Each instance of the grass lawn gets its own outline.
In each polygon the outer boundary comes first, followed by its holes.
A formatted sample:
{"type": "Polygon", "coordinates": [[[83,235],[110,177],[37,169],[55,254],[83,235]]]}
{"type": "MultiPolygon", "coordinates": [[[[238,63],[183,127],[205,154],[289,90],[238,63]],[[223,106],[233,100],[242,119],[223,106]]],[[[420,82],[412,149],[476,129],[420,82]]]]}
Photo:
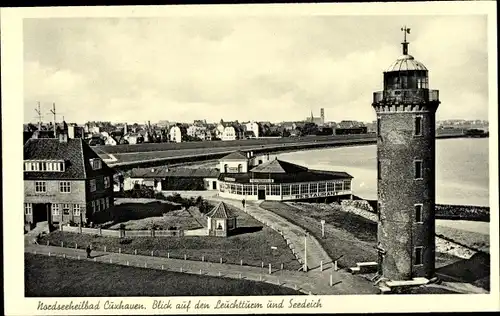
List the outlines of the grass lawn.
{"type": "Polygon", "coordinates": [[[102,228],[109,228],[114,225],[134,220],[138,220],[153,217],[159,217],[166,213],[181,209],[180,205],[168,201],[158,200],[154,200],[140,201],[143,199],[137,199],[137,202],[132,199],[124,199],[124,202],[117,198],[117,204],[104,211],[95,213],[94,224],[100,224],[102,228]]]}
{"type": "Polygon", "coordinates": [[[60,246],[63,240],[65,247],[75,247],[76,243],[80,249],[91,243],[94,249],[102,251],[106,245],[107,251],[118,252],[119,247],[123,253],[133,253],[136,249],[138,254],[149,255],[153,249],[155,256],[167,257],[168,252],[171,258],[184,258],[185,254],[188,259],[200,260],[203,255],[206,261],[219,262],[221,256],[226,263],[239,264],[241,259],[245,265],[260,266],[262,261],[266,265],[270,263],[274,266],[279,266],[284,263],[284,269],[295,270],[301,267],[281,236],[270,228],[266,227],[242,211],[235,209],[229,209],[237,218],[237,228],[234,235],[227,237],[190,236],[186,237],[138,237],[125,239],[129,243],[121,243],[119,238],[55,231],[47,235],[42,236],[39,242],[44,245],[48,241],[53,245],[60,246]],[[272,246],[278,248],[275,250],[271,249],[272,246]]]}
{"type": "Polygon", "coordinates": [[[375,248],[377,227],[376,223],[370,221],[360,216],[350,213],[341,211],[329,212],[318,209],[311,205],[306,211],[280,202],[265,201],[260,206],[281,216],[298,226],[307,229],[320,243],[333,260],[338,258],[338,265],[343,268],[355,266],[356,262],[369,261],[374,261],[377,257],[377,253],[375,248]],[[321,219],[326,220],[325,229],[325,238],[321,238],[321,219]]]}
{"type": "Polygon", "coordinates": [[[65,259],[25,253],[25,296],[30,297],[81,297],[146,296],[209,296],[254,295],[295,295],[301,293],[291,289],[261,282],[213,277],[178,273],[174,272],[123,266],[94,262],[65,259]]]}
{"type": "Polygon", "coordinates": [[[187,210],[183,209],[184,210],[176,210],[170,211],[162,216],[147,217],[142,219],[132,220],[121,223],[117,223],[109,227],[109,229],[119,229],[121,224],[125,225],[125,229],[132,230],[145,230],[149,229],[155,225],[159,229],[166,230],[170,227],[177,227],[184,230],[189,230],[201,228],[203,227],[187,210]]]}

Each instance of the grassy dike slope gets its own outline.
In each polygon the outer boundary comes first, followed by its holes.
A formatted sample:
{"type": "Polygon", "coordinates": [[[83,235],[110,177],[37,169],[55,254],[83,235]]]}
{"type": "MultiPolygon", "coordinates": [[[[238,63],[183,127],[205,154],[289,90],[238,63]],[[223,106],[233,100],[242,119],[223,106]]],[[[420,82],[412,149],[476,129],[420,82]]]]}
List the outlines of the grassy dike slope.
{"type": "Polygon", "coordinates": [[[25,296],[30,297],[98,297],[109,296],[113,297],[120,296],[230,296],[253,295],[296,295],[301,293],[285,287],[281,287],[261,282],[187,274],[142,268],[123,266],[89,261],[65,259],[25,253],[25,296]]]}

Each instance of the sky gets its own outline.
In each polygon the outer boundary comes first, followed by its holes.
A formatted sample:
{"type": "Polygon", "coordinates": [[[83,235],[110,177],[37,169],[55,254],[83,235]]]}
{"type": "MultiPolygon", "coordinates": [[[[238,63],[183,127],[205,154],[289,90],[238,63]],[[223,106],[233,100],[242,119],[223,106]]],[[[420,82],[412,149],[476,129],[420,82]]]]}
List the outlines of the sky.
{"type": "Polygon", "coordinates": [[[436,119],[488,119],[488,70],[487,21],[485,16],[307,16],[211,16],[143,18],[72,18],[24,19],[24,122],[37,122],[36,105],[40,101],[44,121],[51,121],[50,108],[55,101],[59,120],[80,123],[88,121],[139,122],[166,120],[180,122],[191,122],[196,119],[205,119],[210,122],[234,120],[281,121],[301,120],[313,113],[319,117],[320,108],[324,108],[326,121],[354,120],[373,121],[376,116],[371,105],[373,92],[382,90],[383,71],[401,54],[402,26],[406,25],[412,30],[408,37],[409,53],[428,68],[430,89],[439,89],[441,102],[436,119]]]}

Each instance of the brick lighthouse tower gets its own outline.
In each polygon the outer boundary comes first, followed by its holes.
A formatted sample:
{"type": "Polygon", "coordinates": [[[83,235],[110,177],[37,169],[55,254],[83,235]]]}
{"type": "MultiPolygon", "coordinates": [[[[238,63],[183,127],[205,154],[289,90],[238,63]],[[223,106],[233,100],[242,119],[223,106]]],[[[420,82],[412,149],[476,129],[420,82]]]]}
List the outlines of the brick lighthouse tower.
{"type": "Polygon", "coordinates": [[[438,90],[429,90],[428,71],[426,67],[408,54],[408,44],[405,36],[411,32],[406,26],[400,30],[404,32],[404,40],[402,44],[402,55],[383,73],[385,90],[374,93],[372,105],[377,115],[377,163],[378,185],[378,263],[379,275],[389,280],[410,280],[415,277],[430,277],[434,276],[435,257],[435,113],[440,103],[438,90]]]}

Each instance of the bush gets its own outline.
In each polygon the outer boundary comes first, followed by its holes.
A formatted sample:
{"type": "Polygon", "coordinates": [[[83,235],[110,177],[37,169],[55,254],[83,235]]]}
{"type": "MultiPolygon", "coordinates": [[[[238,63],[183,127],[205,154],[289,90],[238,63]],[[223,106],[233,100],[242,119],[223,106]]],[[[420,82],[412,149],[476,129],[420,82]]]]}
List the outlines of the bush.
{"type": "Polygon", "coordinates": [[[132,239],[128,238],[122,238],[124,239],[120,239],[119,243],[122,244],[130,244],[132,241],[132,239]]]}

